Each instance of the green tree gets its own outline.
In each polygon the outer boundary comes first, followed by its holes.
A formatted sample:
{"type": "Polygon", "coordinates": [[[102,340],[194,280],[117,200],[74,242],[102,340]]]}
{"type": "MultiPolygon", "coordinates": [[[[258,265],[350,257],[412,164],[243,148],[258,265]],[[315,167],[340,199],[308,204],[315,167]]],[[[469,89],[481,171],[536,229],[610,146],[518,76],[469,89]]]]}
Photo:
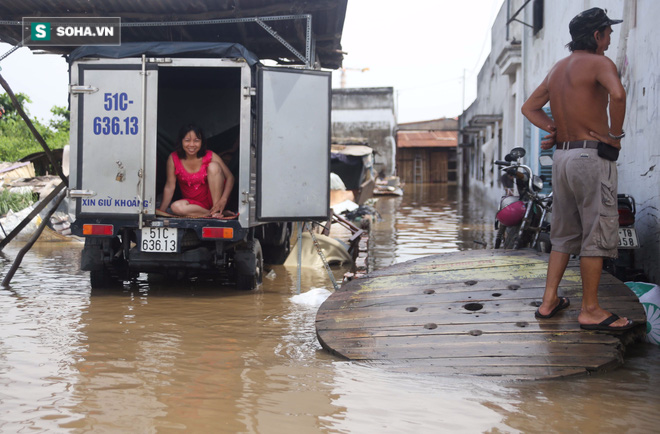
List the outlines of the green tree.
{"type": "Polygon", "coordinates": [[[50,110],[54,117],[50,122],[50,128],[58,132],[64,132],[69,133],[70,123],[70,114],[69,110],[64,107],[58,106],[53,106],[50,110]]]}
{"type": "MultiPolygon", "coordinates": [[[[7,94],[0,94],[0,112],[4,111],[0,121],[0,161],[17,161],[26,156],[38,152],[43,152],[42,148],[16,110],[7,94]]],[[[63,148],[69,142],[69,112],[64,107],[54,106],[51,110],[54,116],[49,125],[45,125],[37,119],[30,117],[35,128],[41,135],[51,150],[63,148]]],[[[18,93],[16,97],[26,114],[30,116],[24,105],[32,101],[26,94],[18,93]]]]}
{"type": "MultiPolygon", "coordinates": [[[[20,120],[21,118],[13,104],[8,94],[4,93],[0,95],[0,113],[3,120],[7,119],[11,119],[20,120]]],[[[32,102],[28,96],[22,93],[19,93],[14,95],[25,113],[29,116],[29,112],[25,106],[25,103],[30,103],[32,102]]]]}

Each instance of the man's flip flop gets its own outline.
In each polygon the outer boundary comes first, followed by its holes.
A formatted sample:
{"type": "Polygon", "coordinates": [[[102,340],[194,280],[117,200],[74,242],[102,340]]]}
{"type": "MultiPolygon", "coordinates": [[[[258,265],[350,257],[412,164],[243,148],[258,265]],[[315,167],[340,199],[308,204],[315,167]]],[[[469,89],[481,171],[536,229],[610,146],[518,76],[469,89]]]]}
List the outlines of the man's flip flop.
{"type": "Polygon", "coordinates": [[[612,315],[600,323],[598,324],[581,324],[580,327],[585,330],[608,331],[618,331],[627,330],[635,326],[632,320],[629,319],[627,324],[624,326],[611,326],[611,324],[617,321],[620,317],[616,314],[612,314],[612,315]]]}
{"type": "Polygon", "coordinates": [[[547,319],[551,318],[561,310],[562,310],[570,306],[570,301],[567,297],[562,297],[559,302],[557,306],[548,314],[544,315],[540,313],[539,309],[537,309],[535,313],[535,317],[541,319],[547,319]]]}

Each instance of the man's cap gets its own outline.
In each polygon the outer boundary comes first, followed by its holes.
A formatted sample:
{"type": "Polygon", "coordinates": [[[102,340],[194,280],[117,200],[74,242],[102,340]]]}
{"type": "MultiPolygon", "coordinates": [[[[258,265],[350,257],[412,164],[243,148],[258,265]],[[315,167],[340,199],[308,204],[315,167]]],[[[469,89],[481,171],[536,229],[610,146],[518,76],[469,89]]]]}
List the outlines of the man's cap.
{"type": "Polygon", "coordinates": [[[573,40],[575,40],[592,33],[602,27],[620,23],[624,21],[619,19],[615,20],[611,19],[606,15],[606,11],[600,8],[595,7],[584,11],[579,14],[572,19],[569,24],[569,30],[573,40]]]}

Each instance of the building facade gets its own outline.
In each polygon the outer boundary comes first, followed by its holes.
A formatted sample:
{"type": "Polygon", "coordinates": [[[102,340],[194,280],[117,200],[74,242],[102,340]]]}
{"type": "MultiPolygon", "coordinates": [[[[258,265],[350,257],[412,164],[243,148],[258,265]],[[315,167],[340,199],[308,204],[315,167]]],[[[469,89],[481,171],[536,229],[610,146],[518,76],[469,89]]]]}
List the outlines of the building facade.
{"type": "Polygon", "coordinates": [[[444,119],[399,124],[397,133],[396,172],[402,182],[407,183],[438,183],[457,184],[456,158],[458,119],[444,119]]]}
{"type": "Polygon", "coordinates": [[[526,149],[525,163],[539,173],[538,163],[540,138],[544,133],[527,121],[520,112],[521,105],[545,77],[552,65],[570,53],[565,46],[570,40],[568,22],[580,12],[595,6],[605,9],[611,18],[622,18],[625,22],[614,26],[610,48],[604,53],[615,62],[627,93],[627,111],[624,126],[626,137],[622,142],[622,151],[617,164],[619,175],[619,192],[633,195],[637,202],[636,227],[640,244],[637,262],[653,282],[660,283],[660,148],[655,142],[660,134],[658,72],[660,68],[660,41],[655,34],[656,18],[660,16],[660,2],[652,0],[585,0],[581,1],[505,0],[491,31],[492,40],[491,51],[478,76],[476,101],[459,117],[458,181],[485,196],[495,209],[503,190],[494,160],[501,159],[514,147],[520,146],[526,149]]]}
{"type": "Polygon", "coordinates": [[[394,93],[392,87],[381,87],[377,88],[349,88],[332,90],[332,132],[333,140],[340,141],[352,140],[365,143],[374,150],[374,169],[376,173],[382,173],[387,176],[394,174],[395,166],[395,133],[397,126],[394,104],[394,93]]]}

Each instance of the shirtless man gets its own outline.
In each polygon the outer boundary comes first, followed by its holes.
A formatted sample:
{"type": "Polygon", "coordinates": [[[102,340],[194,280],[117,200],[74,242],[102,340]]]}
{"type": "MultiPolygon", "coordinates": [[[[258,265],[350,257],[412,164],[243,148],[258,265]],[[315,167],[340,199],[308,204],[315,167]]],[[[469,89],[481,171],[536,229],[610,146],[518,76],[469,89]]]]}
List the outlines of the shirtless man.
{"type": "Polygon", "coordinates": [[[522,112],[534,125],[551,133],[542,140],[541,149],[549,149],[556,145],[552,175],[554,195],[551,231],[552,250],[549,261],[545,290],[542,303],[535,314],[536,318],[549,318],[570,305],[568,298],[558,297],[557,291],[571,255],[579,254],[583,293],[582,305],[578,320],[582,328],[592,330],[624,330],[634,326],[631,321],[606,311],[599,306],[597,294],[604,257],[616,257],[618,240],[617,181],[617,168],[615,162],[598,156],[597,142],[603,142],[619,150],[624,133],[622,127],[624,121],[626,96],[615,65],[604,53],[610,44],[611,26],[623,21],[609,19],[603,9],[592,8],[576,16],[569,24],[572,41],[567,45],[571,54],[554,65],[544,80],[523,105],[522,112]],[[542,109],[549,100],[554,121],[542,109]]]}

